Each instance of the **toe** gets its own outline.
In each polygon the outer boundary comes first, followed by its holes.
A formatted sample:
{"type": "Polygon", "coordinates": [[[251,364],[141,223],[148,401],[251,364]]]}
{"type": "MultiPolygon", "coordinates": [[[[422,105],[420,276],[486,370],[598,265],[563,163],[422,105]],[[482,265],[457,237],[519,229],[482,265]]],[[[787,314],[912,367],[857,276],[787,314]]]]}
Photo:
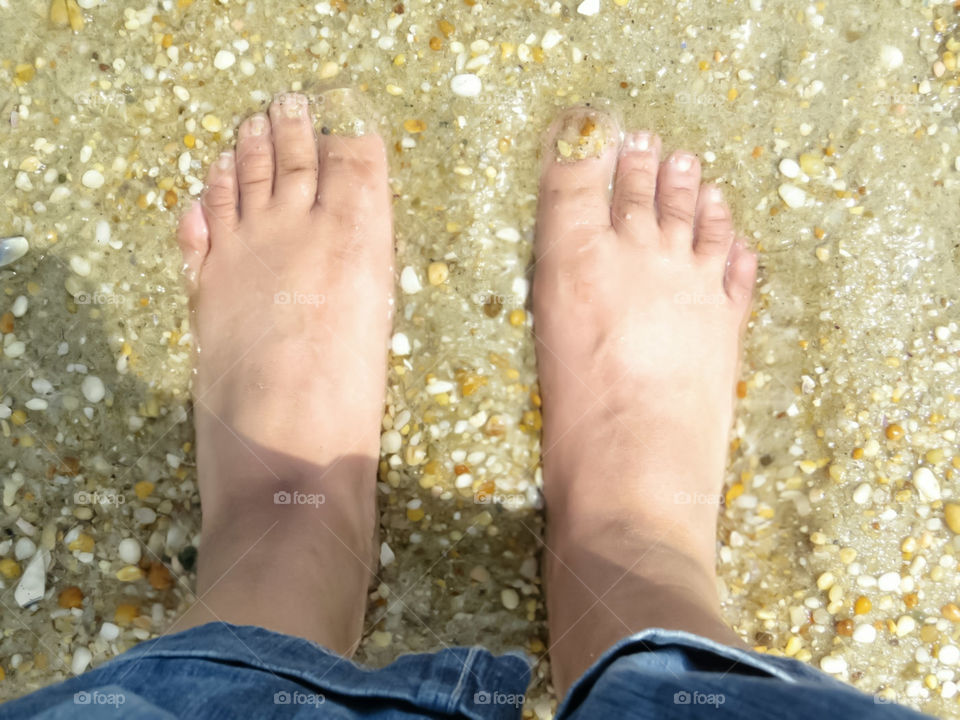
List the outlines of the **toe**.
{"type": "Polygon", "coordinates": [[[746,247],[745,243],[741,240],[737,240],[732,246],[729,253],[725,277],[725,290],[733,302],[745,312],[750,302],[756,277],[757,267],[757,255],[746,247]]]}
{"type": "Polygon", "coordinates": [[[274,151],[269,118],[262,113],[257,113],[242,123],[238,131],[237,156],[237,169],[239,188],[241,213],[262,208],[268,203],[272,194],[274,175],[274,151]]]}
{"type": "Polygon", "coordinates": [[[391,247],[391,196],[388,181],[388,168],[385,148],[380,135],[372,134],[358,137],[345,137],[337,135],[322,135],[318,142],[320,163],[316,210],[336,221],[343,232],[338,233],[338,242],[347,243],[362,223],[366,242],[376,237],[375,243],[382,249],[391,247]]]}
{"type": "Polygon", "coordinates": [[[188,211],[181,218],[178,228],[178,243],[183,257],[183,271],[191,291],[195,288],[201,267],[209,249],[209,229],[204,215],[203,206],[199,203],[194,203],[188,211]]]}
{"type": "Polygon", "coordinates": [[[617,166],[611,215],[614,228],[636,240],[644,240],[655,237],[656,221],[655,200],[661,141],[659,137],[648,132],[628,133],[621,149],[617,166]]]}
{"type": "Polygon", "coordinates": [[[694,218],[700,179],[700,167],[698,158],[693,154],[681,151],[673,154],[666,162],[662,163],[659,170],[656,201],[658,217],[664,240],[669,245],[677,249],[692,248],[694,218]]]}
{"type": "Polygon", "coordinates": [[[239,219],[238,210],[238,184],[236,170],[235,155],[233,151],[226,151],[211,165],[208,176],[206,189],[203,196],[202,203],[207,222],[213,233],[223,228],[232,229],[236,226],[239,219]]]}
{"type": "Polygon", "coordinates": [[[315,135],[306,97],[300,94],[292,93],[280,96],[271,106],[269,112],[274,142],[274,152],[276,167],[274,186],[274,199],[284,205],[303,206],[305,210],[313,206],[316,197],[318,160],[315,135]]]}
{"type": "Polygon", "coordinates": [[[731,213],[720,189],[713,185],[704,185],[700,191],[697,203],[694,231],[694,250],[699,255],[711,257],[727,258],[734,239],[734,231],[731,213]]]}
{"type": "Polygon", "coordinates": [[[617,160],[616,125],[609,116],[590,109],[576,108],[563,113],[548,132],[540,188],[537,227],[537,255],[542,257],[556,246],[572,238],[592,239],[598,233],[611,229],[610,198],[610,187],[617,160]]]}

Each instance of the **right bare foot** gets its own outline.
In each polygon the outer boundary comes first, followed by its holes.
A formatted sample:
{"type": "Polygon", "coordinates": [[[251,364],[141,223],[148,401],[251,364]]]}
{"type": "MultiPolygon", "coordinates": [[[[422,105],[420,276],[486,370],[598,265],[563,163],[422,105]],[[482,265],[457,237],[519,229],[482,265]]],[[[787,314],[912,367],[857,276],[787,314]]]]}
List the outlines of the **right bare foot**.
{"type": "Polygon", "coordinates": [[[730,212],[718,188],[701,185],[697,156],[679,151],[660,164],[660,138],[648,133],[629,133],[618,152],[618,129],[607,115],[582,108],[566,112],[552,128],[541,183],[537,233],[534,309],[538,364],[544,405],[543,461],[548,523],[545,573],[554,683],[562,694],[602,652],[623,637],[648,627],[684,629],[730,643],[736,639],[720,618],[715,579],[717,499],[722,488],[742,329],[750,301],[757,259],[735,239],[730,212]]]}
{"type": "Polygon", "coordinates": [[[348,137],[326,134],[316,137],[306,97],[289,93],[241,125],[236,151],[226,153],[212,166],[204,199],[181,221],[180,243],[191,284],[191,302],[199,348],[194,390],[203,540],[198,571],[198,601],[174,630],[216,620],[256,625],[309,638],[345,655],[353,652],[361,634],[367,586],[375,561],[375,484],[394,284],[391,209],[385,148],[379,136],[348,137]]]}

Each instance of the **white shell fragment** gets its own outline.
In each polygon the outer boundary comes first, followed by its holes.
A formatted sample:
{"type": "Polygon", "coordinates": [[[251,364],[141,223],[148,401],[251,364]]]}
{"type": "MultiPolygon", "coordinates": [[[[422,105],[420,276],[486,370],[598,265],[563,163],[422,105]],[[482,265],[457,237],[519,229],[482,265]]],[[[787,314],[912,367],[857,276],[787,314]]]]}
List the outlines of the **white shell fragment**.
{"type": "Polygon", "coordinates": [[[0,239],[0,267],[4,267],[13,263],[22,258],[29,251],[29,244],[25,237],[21,236],[14,236],[0,239]]]}
{"type": "Polygon", "coordinates": [[[29,606],[42,598],[45,592],[45,578],[49,556],[49,551],[42,549],[35,553],[26,568],[15,590],[14,596],[17,603],[21,608],[29,606]]]}

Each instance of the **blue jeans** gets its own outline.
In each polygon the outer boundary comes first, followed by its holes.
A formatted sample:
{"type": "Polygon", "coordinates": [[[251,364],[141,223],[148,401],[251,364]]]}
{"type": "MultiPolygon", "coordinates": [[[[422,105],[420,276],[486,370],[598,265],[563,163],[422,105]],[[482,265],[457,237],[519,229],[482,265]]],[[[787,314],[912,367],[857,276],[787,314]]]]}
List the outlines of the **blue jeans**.
{"type": "MultiPolygon", "coordinates": [[[[529,661],[519,653],[496,657],[482,648],[453,648],[434,653],[404,655],[382,670],[367,669],[308,641],[255,627],[213,623],[143,643],[92,671],[0,706],[0,718],[239,718],[422,718],[519,719],[530,675],[529,661]]],[[[800,662],[733,648],[684,632],[650,629],[624,639],[608,650],[576,683],[557,711],[557,719],[600,720],[619,718],[679,719],[766,718],[925,718],[914,711],[875,700],[800,662]]]]}

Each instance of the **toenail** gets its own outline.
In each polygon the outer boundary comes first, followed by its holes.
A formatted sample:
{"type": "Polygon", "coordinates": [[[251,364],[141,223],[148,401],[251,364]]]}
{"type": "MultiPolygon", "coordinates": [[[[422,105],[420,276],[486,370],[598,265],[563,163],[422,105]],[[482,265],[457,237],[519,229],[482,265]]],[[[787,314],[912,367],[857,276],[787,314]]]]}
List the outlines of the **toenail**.
{"type": "Polygon", "coordinates": [[[251,136],[262,136],[266,127],[266,120],[264,116],[260,115],[256,115],[251,118],[249,126],[251,136]]]}
{"type": "Polygon", "coordinates": [[[678,171],[683,172],[688,172],[693,167],[695,156],[687,153],[677,153],[670,159],[678,171]]]}
{"type": "Polygon", "coordinates": [[[222,169],[229,169],[233,164],[234,157],[232,152],[222,152],[218,160],[218,166],[222,169]]]}
{"type": "Polygon", "coordinates": [[[559,126],[556,131],[553,147],[555,158],[560,161],[575,161],[591,158],[600,157],[608,147],[618,139],[619,132],[614,121],[607,114],[592,109],[577,108],[567,111],[561,116],[559,126]]]}
{"type": "Polygon", "coordinates": [[[299,96],[290,96],[287,101],[283,105],[287,117],[291,119],[295,119],[302,116],[303,104],[299,96]]]}
{"type": "Polygon", "coordinates": [[[646,152],[650,150],[652,145],[652,137],[650,133],[646,132],[634,132],[627,135],[624,142],[624,150],[628,152],[646,152]]]}
{"type": "Polygon", "coordinates": [[[706,199],[709,204],[722,204],[724,201],[723,193],[718,187],[712,186],[707,189],[707,195],[706,199]]]}

